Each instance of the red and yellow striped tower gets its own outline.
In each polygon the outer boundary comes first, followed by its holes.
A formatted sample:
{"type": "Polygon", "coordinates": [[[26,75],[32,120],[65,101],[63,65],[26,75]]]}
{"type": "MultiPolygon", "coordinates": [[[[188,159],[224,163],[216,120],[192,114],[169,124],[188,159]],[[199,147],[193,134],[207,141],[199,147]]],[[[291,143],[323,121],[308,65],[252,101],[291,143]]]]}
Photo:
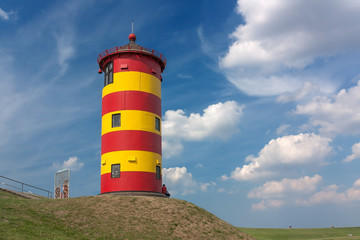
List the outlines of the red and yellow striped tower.
{"type": "Polygon", "coordinates": [[[130,42],[126,45],[109,49],[100,54],[97,60],[100,68],[99,73],[104,72],[104,86],[102,94],[102,130],[101,153],[101,193],[122,192],[143,192],[161,193],[162,181],[161,122],[161,91],[162,73],[166,65],[166,60],[163,55],[151,49],[139,46],[135,43],[136,37],[133,33],[129,35],[130,42]]]}

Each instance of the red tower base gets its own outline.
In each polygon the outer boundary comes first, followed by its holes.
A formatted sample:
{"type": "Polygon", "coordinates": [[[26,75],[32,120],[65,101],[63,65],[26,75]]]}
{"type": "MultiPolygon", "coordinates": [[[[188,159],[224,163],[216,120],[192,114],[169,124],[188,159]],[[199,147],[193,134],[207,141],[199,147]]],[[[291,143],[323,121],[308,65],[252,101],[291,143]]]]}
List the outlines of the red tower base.
{"type": "Polygon", "coordinates": [[[135,188],[137,191],[152,192],[156,192],[161,193],[162,181],[160,180],[156,180],[156,174],[147,172],[121,172],[121,178],[111,178],[111,173],[103,174],[101,176],[101,193],[111,192],[124,191],[133,191],[135,188]]]}

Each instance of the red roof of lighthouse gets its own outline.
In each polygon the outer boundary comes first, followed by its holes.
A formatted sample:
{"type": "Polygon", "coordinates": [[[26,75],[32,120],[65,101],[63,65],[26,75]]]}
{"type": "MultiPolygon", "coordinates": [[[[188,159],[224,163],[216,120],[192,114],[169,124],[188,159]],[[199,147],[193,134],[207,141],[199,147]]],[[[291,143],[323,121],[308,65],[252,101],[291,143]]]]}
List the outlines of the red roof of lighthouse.
{"type": "Polygon", "coordinates": [[[166,63],[166,59],[161,53],[149,48],[143,47],[135,43],[136,39],[136,35],[132,32],[129,36],[129,43],[126,45],[122,46],[118,46],[108,49],[104,51],[98,56],[97,61],[101,69],[104,71],[104,67],[111,57],[117,54],[131,53],[148,55],[152,57],[158,61],[161,67],[161,72],[165,69],[166,63]]]}

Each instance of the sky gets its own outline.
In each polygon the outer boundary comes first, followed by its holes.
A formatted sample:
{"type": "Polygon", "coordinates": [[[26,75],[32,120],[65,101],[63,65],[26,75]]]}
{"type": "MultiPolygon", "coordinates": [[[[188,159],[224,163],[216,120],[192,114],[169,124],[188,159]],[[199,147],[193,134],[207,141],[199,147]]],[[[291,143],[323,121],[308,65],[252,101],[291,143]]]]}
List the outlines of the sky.
{"type": "Polygon", "coordinates": [[[242,227],[303,228],[342,226],[359,226],[360,206],[360,39],[360,1],[310,0],[166,1],[65,0],[43,1],[1,0],[0,8],[0,175],[11,178],[53,191],[55,171],[66,168],[71,170],[70,197],[97,195],[100,191],[101,101],[103,75],[98,74],[97,56],[106,49],[127,44],[133,20],[137,44],[157,50],[167,57],[167,66],[163,73],[162,94],[163,180],[173,197],[194,203],[233,225],[242,227]]]}

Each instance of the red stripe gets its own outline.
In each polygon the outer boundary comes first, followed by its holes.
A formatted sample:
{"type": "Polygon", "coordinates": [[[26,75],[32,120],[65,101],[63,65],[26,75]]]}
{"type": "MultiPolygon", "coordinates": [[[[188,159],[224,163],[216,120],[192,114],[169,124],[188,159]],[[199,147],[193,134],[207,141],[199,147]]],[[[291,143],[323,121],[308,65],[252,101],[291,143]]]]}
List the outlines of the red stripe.
{"type": "Polygon", "coordinates": [[[128,55],[130,54],[121,54],[119,57],[114,59],[114,73],[120,72],[133,71],[141,72],[150,74],[158,78],[159,79],[161,79],[161,70],[160,63],[155,59],[151,57],[146,55],[134,54],[128,55]]]}
{"type": "Polygon", "coordinates": [[[155,133],[145,131],[133,130],[123,130],[119,131],[111,132],[105,134],[102,136],[101,153],[102,154],[109,152],[118,151],[130,150],[147,151],[157,153],[161,155],[161,136],[155,133]]]}
{"type": "Polygon", "coordinates": [[[120,191],[139,191],[156,192],[161,193],[162,180],[156,180],[156,174],[148,172],[120,172],[120,178],[111,178],[111,173],[101,174],[101,193],[113,192],[120,191]]]}
{"type": "Polygon", "coordinates": [[[146,92],[136,91],[119,91],[121,92],[116,92],[108,94],[102,98],[102,115],[110,112],[124,110],[138,110],[150,112],[161,116],[161,99],[157,96],[146,92]]]}

